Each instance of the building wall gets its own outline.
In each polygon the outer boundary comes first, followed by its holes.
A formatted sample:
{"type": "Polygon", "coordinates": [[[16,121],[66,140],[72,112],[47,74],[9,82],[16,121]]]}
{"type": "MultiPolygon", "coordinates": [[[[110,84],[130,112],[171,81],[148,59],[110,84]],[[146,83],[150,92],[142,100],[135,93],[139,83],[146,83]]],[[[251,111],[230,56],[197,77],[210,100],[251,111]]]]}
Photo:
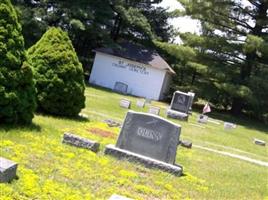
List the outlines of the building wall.
{"type": "Polygon", "coordinates": [[[169,91],[172,80],[172,75],[170,73],[166,72],[165,75],[164,80],[162,86],[160,97],[160,99],[164,99],[165,97],[169,91]]]}
{"type": "Polygon", "coordinates": [[[144,64],[136,62],[126,59],[102,53],[97,52],[95,58],[89,81],[92,85],[93,84],[108,88],[113,89],[116,82],[122,82],[128,85],[128,89],[127,93],[132,95],[158,100],[161,98],[162,85],[164,81],[165,77],[166,71],[156,69],[144,64]]]}

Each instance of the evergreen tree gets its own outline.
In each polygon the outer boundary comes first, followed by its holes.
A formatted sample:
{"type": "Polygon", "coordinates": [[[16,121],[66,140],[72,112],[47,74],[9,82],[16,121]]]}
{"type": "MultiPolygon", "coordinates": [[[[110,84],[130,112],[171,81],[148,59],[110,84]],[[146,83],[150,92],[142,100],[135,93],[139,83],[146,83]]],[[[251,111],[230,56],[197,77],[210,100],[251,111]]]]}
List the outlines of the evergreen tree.
{"type": "Polygon", "coordinates": [[[21,31],[21,27],[18,21],[16,13],[14,9],[9,0],[1,0],[0,3],[0,122],[9,123],[30,123],[34,115],[33,114],[35,107],[35,92],[33,80],[31,67],[27,64],[26,59],[24,45],[24,40],[21,31]]]}
{"type": "Polygon", "coordinates": [[[207,75],[203,77],[211,91],[215,94],[204,92],[208,99],[219,105],[223,105],[231,110],[234,114],[240,114],[243,110],[261,119],[268,111],[268,94],[268,82],[268,67],[267,63],[268,47],[268,0],[253,0],[247,1],[248,5],[245,5],[242,1],[230,0],[219,1],[209,0],[205,1],[195,0],[183,1],[185,0],[179,0],[185,9],[183,15],[190,15],[193,19],[197,19],[201,22],[202,28],[201,35],[189,34],[180,34],[185,46],[186,44],[196,50],[198,54],[198,62],[205,65],[209,66],[207,75]]]}
{"type": "Polygon", "coordinates": [[[51,114],[62,116],[76,116],[85,105],[85,98],[84,93],[85,87],[84,82],[83,69],[81,64],[78,59],[67,33],[58,28],[50,28],[35,45],[28,50],[29,61],[33,67],[34,71],[34,78],[36,82],[37,94],[37,102],[39,110],[51,114]]]}

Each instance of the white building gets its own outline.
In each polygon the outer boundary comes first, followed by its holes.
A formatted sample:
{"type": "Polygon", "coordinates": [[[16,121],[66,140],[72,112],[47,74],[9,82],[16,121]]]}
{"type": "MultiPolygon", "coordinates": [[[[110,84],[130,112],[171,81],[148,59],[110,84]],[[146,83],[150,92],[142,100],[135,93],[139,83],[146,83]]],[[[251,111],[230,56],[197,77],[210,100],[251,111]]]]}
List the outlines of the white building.
{"type": "Polygon", "coordinates": [[[115,89],[115,85],[119,82],[124,85],[126,85],[127,94],[157,100],[163,99],[164,95],[168,91],[171,80],[171,76],[175,73],[167,63],[161,58],[157,52],[144,48],[144,47],[128,43],[122,43],[120,48],[100,48],[95,50],[96,54],[89,81],[92,84],[101,86],[106,88],[115,89]]]}

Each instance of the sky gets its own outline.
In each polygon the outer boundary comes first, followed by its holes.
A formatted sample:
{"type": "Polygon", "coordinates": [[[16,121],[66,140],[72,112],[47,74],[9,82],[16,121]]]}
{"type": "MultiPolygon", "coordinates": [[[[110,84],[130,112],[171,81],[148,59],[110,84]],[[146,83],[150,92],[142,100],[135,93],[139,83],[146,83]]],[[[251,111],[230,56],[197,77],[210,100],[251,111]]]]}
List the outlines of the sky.
{"type": "MultiPolygon", "coordinates": [[[[196,33],[198,34],[200,30],[200,22],[199,24],[198,20],[194,20],[189,17],[180,17],[178,18],[170,19],[169,22],[171,24],[181,32],[187,32],[196,33]]],[[[164,0],[159,4],[156,6],[160,6],[164,8],[168,8],[168,11],[172,11],[176,9],[183,9],[182,5],[176,0],[164,0]]],[[[242,2],[244,5],[245,6],[251,6],[251,4],[247,1],[249,0],[242,0],[242,2]]],[[[181,41],[179,37],[178,36],[175,40],[175,43],[181,43],[181,41]]]]}

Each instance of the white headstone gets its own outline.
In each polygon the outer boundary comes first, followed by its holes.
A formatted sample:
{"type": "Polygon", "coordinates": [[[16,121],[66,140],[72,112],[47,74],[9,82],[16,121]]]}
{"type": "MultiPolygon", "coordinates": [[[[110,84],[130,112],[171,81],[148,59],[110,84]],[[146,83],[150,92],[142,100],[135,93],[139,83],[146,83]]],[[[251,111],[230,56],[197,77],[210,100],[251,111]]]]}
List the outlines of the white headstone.
{"type": "Polygon", "coordinates": [[[262,140],[254,138],[254,143],[258,145],[265,146],[266,144],[266,142],[262,140]]]}
{"type": "Polygon", "coordinates": [[[160,108],[159,107],[151,106],[150,105],[149,110],[148,112],[152,114],[159,115],[160,112],[160,108]]]}
{"type": "Polygon", "coordinates": [[[236,128],[236,125],[232,123],[228,122],[224,122],[224,129],[227,130],[233,129],[236,128]]]}
{"type": "Polygon", "coordinates": [[[139,100],[141,99],[137,100],[137,105],[136,103],[137,107],[143,108],[145,104],[145,101],[143,100],[139,100]]]}
{"type": "Polygon", "coordinates": [[[129,100],[125,99],[121,99],[119,104],[120,106],[121,107],[129,109],[131,104],[131,102],[129,100]]]}

